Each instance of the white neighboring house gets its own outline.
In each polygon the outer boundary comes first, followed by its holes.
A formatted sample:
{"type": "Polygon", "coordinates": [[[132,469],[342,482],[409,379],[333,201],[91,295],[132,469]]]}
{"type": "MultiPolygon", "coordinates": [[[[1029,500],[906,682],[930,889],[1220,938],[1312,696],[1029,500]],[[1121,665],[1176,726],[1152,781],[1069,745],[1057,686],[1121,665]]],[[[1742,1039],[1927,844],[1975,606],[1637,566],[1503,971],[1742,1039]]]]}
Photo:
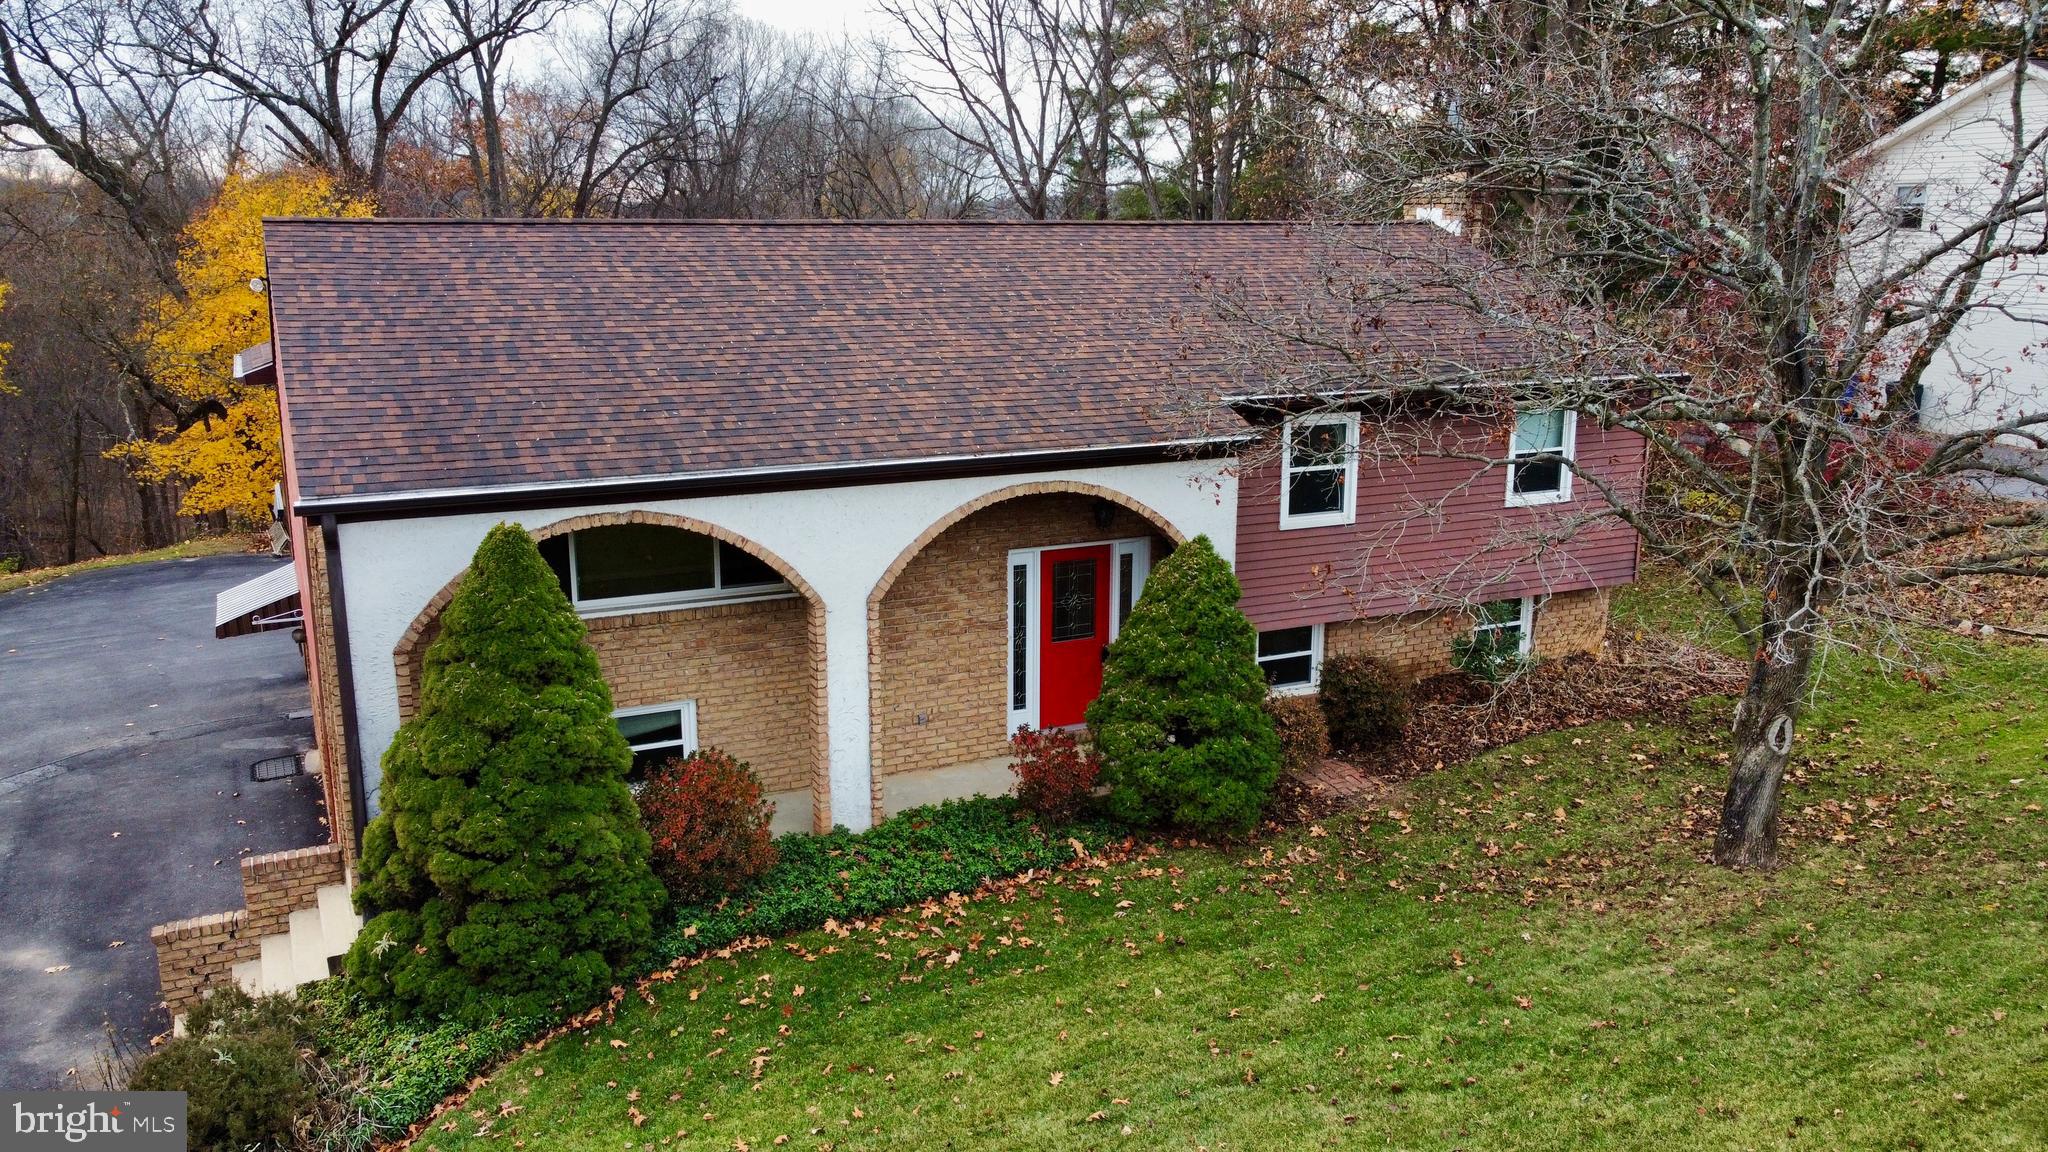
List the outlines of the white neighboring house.
{"type": "MultiPolygon", "coordinates": [[[[2015,77],[2025,75],[2019,87],[2018,124],[2023,139],[2039,140],[2048,124],[2048,60],[2026,60],[1994,71],[1879,138],[1867,151],[1873,162],[1863,188],[1873,221],[1860,231],[1854,264],[1895,269],[1981,216],[1996,200],[2015,136],[2015,77]]],[[[2020,258],[2006,273],[1986,277],[1977,294],[1978,307],[1966,317],[1930,363],[1919,384],[1919,422],[1931,432],[1948,435],[1987,428],[2022,415],[2048,413],[2048,257],[2020,258]]],[[[2045,152],[2037,147],[2029,157],[2020,187],[2041,187],[2045,152]]],[[[2023,233],[2038,236],[2042,221],[2033,217],[2022,224],[2023,233]]],[[[1939,275],[1947,269],[1937,261],[1929,275],[1939,275]]]]}

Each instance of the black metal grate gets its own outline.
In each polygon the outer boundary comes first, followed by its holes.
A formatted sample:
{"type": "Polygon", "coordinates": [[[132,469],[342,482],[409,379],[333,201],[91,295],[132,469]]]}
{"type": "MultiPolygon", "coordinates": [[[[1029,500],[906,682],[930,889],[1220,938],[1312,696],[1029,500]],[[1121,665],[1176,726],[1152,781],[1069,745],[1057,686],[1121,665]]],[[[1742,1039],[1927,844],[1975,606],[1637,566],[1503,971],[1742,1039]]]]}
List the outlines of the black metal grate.
{"type": "Polygon", "coordinates": [[[272,781],[289,777],[298,774],[300,770],[299,757],[295,754],[263,758],[250,765],[251,781],[258,782],[272,781]]]}

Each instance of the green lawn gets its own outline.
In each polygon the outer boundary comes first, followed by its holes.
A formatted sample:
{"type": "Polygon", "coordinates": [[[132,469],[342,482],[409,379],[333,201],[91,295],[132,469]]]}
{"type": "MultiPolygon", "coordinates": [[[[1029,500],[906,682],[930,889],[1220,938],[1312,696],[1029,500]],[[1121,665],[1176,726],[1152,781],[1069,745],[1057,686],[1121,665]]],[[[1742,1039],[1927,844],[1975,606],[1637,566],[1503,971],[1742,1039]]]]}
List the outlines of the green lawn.
{"type": "Polygon", "coordinates": [[[1410,784],[1395,809],[1340,818],[1254,848],[1157,850],[979,899],[797,937],[688,969],[627,999],[613,1021],[569,1034],[503,1068],[417,1142],[431,1149],[1106,1148],[2044,1148],[2048,1138],[2048,653],[1958,645],[1934,692],[1837,662],[1829,699],[1814,712],[1787,800],[1790,866],[1771,876],[1729,874],[1703,863],[1718,797],[1726,702],[1707,701],[1652,723],[1607,723],[1538,738],[1410,784]]]}

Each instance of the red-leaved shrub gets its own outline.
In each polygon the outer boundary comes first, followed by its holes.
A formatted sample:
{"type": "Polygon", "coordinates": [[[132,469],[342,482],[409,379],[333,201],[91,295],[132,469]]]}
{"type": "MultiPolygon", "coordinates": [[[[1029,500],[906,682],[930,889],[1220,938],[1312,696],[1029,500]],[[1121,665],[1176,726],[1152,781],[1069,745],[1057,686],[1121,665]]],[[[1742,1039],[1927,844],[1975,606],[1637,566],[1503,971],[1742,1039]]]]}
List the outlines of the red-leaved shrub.
{"type": "Polygon", "coordinates": [[[707,902],[744,888],[774,865],[777,855],[769,831],[773,807],[764,802],[760,781],[747,765],[716,749],[703,749],[688,758],[672,759],[650,770],[637,801],[652,842],[651,864],[677,903],[685,905],[707,902]]]}
{"type": "Polygon", "coordinates": [[[1316,767],[1329,755],[1331,742],[1323,707],[1316,697],[1303,695],[1269,696],[1264,706],[1273,721],[1281,746],[1284,765],[1289,772],[1304,773],[1316,767]]]}
{"type": "Polygon", "coordinates": [[[1018,777],[1016,793],[1021,803],[1040,814],[1057,817],[1069,817],[1078,811],[1096,785],[1101,764],[1092,750],[1083,750],[1069,731],[1039,731],[1025,725],[1011,738],[1012,770],[1018,777]]]}

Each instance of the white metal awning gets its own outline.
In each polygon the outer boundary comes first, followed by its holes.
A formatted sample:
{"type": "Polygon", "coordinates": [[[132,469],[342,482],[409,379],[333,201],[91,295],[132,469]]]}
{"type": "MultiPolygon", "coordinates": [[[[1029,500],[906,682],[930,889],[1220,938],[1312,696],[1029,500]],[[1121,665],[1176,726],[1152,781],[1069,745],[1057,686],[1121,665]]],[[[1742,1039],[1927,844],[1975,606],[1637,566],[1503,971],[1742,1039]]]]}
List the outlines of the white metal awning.
{"type": "Polygon", "coordinates": [[[222,638],[296,626],[303,620],[294,565],[286,564],[216,594],[215,636],[222,638]]]}

